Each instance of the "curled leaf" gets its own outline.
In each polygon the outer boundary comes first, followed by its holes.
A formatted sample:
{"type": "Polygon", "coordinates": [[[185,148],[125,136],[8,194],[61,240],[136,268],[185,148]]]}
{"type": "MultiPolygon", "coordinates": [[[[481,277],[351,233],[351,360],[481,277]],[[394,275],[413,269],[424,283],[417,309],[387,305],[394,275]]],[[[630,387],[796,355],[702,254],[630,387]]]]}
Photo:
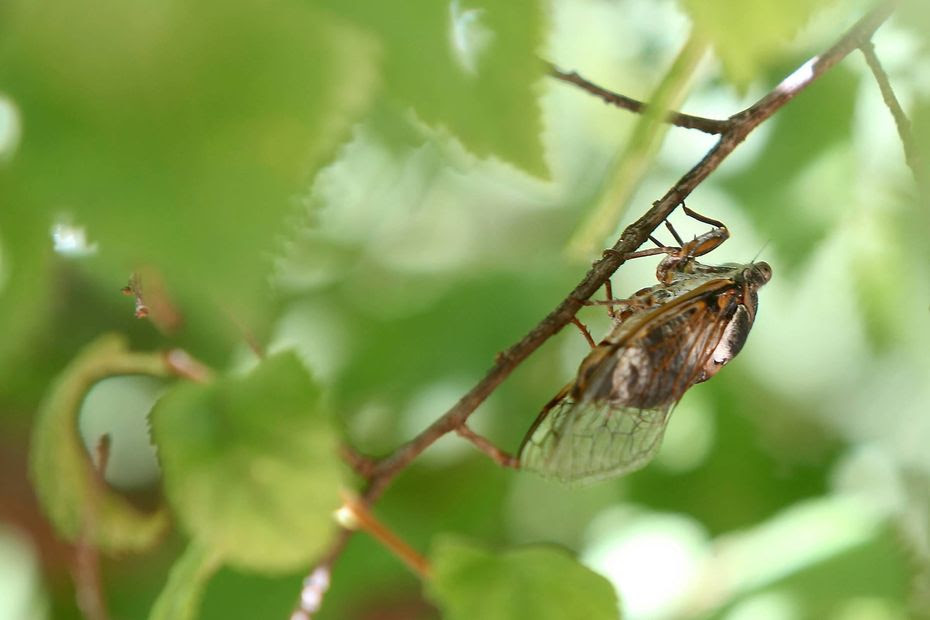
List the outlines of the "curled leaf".
{"type": "Polygon", "coordinates": [[[167,515],[162,509],[146,514],[130,504],[125,498],[102,483],[91,462],[78,431],[78,417],[84,397],[97,382],[110,377],[125,375],[147,375],[166,378],[172,374],[159,353],[136,353],[128,351],[124,338],[114,335],[106,335],[86,347],[54,382],[40,410],[33,432],[30,456],[30,470],[40,504],[59,534],[72,541],[83,535],[90,536],[89,541],[103,551],[111,553],[146,550],[155,543],[168,525],[167,515]]]}

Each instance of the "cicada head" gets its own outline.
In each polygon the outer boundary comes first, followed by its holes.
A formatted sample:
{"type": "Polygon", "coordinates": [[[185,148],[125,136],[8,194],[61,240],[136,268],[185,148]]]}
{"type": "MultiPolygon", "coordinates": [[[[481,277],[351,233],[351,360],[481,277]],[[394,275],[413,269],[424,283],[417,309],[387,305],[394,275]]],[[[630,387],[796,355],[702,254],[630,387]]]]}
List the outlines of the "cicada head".
{"type": "Polygon", "coordinates": [[[745,268],[742,273],[742,278],[744,282],[752,288],[757,289],[767,283],[772,278],[772,270],[769,264],[763,261],[752,263],[745,268]]]}

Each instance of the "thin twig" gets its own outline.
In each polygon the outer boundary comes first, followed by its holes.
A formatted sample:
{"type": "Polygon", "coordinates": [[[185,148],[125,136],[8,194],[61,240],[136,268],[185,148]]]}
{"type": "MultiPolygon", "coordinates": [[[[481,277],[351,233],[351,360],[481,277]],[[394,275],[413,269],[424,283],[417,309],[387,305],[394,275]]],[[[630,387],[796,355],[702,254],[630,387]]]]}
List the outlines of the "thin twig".
{"type": "MultiPolygon", "coordinates": [[[[625,261],[628,255],[637,250],[698,185],[705,180],[750,133],[800,92],[870,38],[874,32],[890,15],[893,9],[893,3],[883,3],[863,17],[824,53],[811,59],[786,78],[768,94],[751,106],[731,117],[719,140],[692,169],[685,174],[640,218],[625,229],[616,243],[592,267],[582,280],[558,306],[517,343],[495,356],[494,364],[483,378],[454,405],[422,432],[376,464],[361,499],[369,506],[381,496],[395,476],[428,447],[445,434],[462,427],[473,412],[514,370],[524,360],[552,336],[570,322],[578,311],[625,261]]],[[[329,551],[316,566],[329,568],[345,547],[349,534],[344,531],[334,541],[329,551]]]]}
{"type": "MultiPolygon", "coordinates": [[[[648,104],[624,95],[609,90],[595,84],[582,77],[576,72],[566,72],[561,70],[552,63],[546,62],[547,67],[551,76],[557,79],[574,85],[600,98],[607,103],[623,109],[638,113],[642,113],[648,104]]],[[[729,121],[702,117],[676,112],[670,112],[666,118],[667,122],[679,127],[699,130],[708,134],[717,135],[724,133],[729,128],[729,121]]]]}
{"type": "Polygon", "coordinates": [[[178,376],[199,383],[206,383],[210,381],[214,374],[212,370],[182,349],[177,348],[169,350],[164,353],[164,357],[166,364],[171,371],[178,376]]]}
{"type": "Polygon", "coordinates": [[[918,154],[915,148],[911,128],[911,123],[896,96],[890,83],[889,79],[878,58],[871,40],[867,40],[860,45],[860,49],[879,87],[884,102],[893,116],[905,156],[906,163],[910,168],[915,179],[919,179],[921,167],[918,154]]]}
{"type": "MultiPolygon", "coordinates": [[[[76,542],[74,571],[75,593],[79,609],[87,620],[108,620],[109,616],[103,592],[99,554],[96,545],[96,538],[98,525],[98,504],[99,494],[92,493],[85,506],[81,535],[76,542]]],[[[96,463],[87,466],[92,470],[92,485],[105,485],[105,475],[111,450],[111,439],[109,434],[102,434],[96,446],[96,463]]]]}
{"type": "Polygon", "coordinates": [[[360,453],[347,444],[342,444],[339,449],[339,453],[342,459],[360,476],[366,479],[370,477],[376,463],[376,461],[360,453]]]}
{"type": "Polygon", "coordinates": [[[512,468],[519,468],[519,459],[499,448],[486,438],[472,431],[467,425],[464,424],[455,431],[461,436],[474,444],[477,448],[503,467],[512,468]]]}
{"type": "Polygon", "coordinates": [[[364,531],[374,538],[393,553],[422,578],[429,577],[430,569],[428,560],[388,527],[377,519],[371,512],[366,503],[346,492],[343,498],[343,506],[337,512],[337,520],[347,529],[364,531]]]}

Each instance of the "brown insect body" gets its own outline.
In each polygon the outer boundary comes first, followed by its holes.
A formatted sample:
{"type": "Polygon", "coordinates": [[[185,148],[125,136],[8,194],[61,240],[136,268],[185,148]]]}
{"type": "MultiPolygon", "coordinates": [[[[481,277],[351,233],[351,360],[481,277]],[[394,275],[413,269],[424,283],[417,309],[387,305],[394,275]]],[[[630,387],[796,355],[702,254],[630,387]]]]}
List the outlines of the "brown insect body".
{"type": "Polygon", "coordinates": [[[623,474],[645,466],[659,448],[670,411],[689,387],[712,377],[742,349],[755,318],[758,303],[757,290],[771,278],[771,267],[763,262],[740,265],[711,266],[698,263],[694,257],[707,252],[728,237],[722,226],[688,243],[662,260],[656,272],[661,284],[639,291],[621,304],[625,306],[610,334],[583,359],[576,379],[547,404],[525,437],[520,452],[521,467],[567,482],[583,483],[623,474]]]}

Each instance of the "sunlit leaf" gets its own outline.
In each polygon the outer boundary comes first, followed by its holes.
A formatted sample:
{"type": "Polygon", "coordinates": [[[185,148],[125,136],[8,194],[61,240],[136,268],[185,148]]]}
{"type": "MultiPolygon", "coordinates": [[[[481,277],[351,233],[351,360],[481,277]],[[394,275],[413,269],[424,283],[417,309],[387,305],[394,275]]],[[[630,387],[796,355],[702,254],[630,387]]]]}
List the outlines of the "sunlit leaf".
{"type": "Polygon", "coordinates": [[[422,121],[448,130],[476,155],[498,157],[537,175],[547,174],[540,138],[542,122],[537,100],[544,67],[537,57],[544,35],[543,9],[537,0],[516,0],[505,2],[486,0],[413,0],[400,3],[368,2],[331,2],[335,10],[368,27],[380,38],[384,51],[385,89],[392,100],[411,107],[422,121]]]}
{"type": "Polygon", "coordinates": [[[337,451],[337,437],[320,401],[320,390],[293,353],[283,353],[265,360],[247,376],[223,377],[209,384],[180,384],[157,403],[151,414],[152,430],[163,469],[166,495],[184,527],[194,539],[235,566],[268,571],[292,570],[308,562],[325,546],[334,527],[331,514],[340,504],[339,490],[341,473],[337,451]]]}
{"type": "MultiPolygon", "coordinates": [[[[786,538],[780,552],[800,551],[799,559],[806,559],[805,563],[791,567],[779,578],[766,582],[763,578],[759,587],[750,588],[729,600],[712,618],[726,618],[745,600],[770,593],[792,602],[797,617],[818,618],[837,614],[839,609],[849,609],[847,617],[876,618],[923,617],[905,613],[908,596],[923,596],[919,589],[914,590],[916,561],[902,543],[902,535],[886,524],[853,545],[837,549],[821,547],[803,558],[803,547],[797,545],[797,537],[786,538]],[[852,613],[858,606],[860,613],[852,613]]],[[[851,528],[856,527],[855,519],[851,518],[845,522],[837,523],[832,537],[842,538],[851,528]]],[[[799,535],[813,530],[808,529],[795,533],[799,535]]]]}
{"type": "Polygon", "coordinates": [[[616,593],[607,580],[579,563],[566,552],[554,547],[522,547],[496,553],[455,538],[442,537],[434,545],[431,557],[433,574],[427,584],[428,595],[443,610],[443,617],[449,620],[480,618],[491,620],[515,620],[526,618],[541,620],[589,620],[594,619],[615,620],[620,617],[616,593]]]}
{"type": "Polygon", "coordinates": [[[923,0],[903,0],[896,12],[896,17],[894,21],[899,25],[917,36],[924,52],[930,49],[930,6],[923,0]]]}
{"type": "Polygon", "coordinates": [[[209,550],[196,543],[191,543],[171,569],[167,582],[156,600],[149,616],[149,620],[186,620],[199,617],[198,612],[207,583],[218,567],[217,557],[211,555],[209,550]]]}
{"type": "Polygon", "coordinates": [[[919,194],[918,203],[925,215],[930,203],[930,145],[930,107],[930,99],[923,97],[914,107],[912,114],[913,124],[913,143],[917,155],[916,168],[919,194]]]}
{"type": "MultiPolygon", "coordinates": [[[[286,229],[285,217],[297,210],[295,199],[315,170],[332,152],[373,91],[374,45],[356,29],[308,3],[293,0],[181,3],[142,3],[95,0],[89,4],[12,2],[3,7],[0,83],[22,112],[23,132],[20,148],[0,176],[5,202],[32,205],[45,231],[61,216],[81,225],[97,249],[87,266],[108,285],[118,290],[132,270],[145,266],[159,275],[193,328],[205,333],[234,333],[236,323],[250,325],[268,305],[267,278],[278,235],[286,229]]],[[[4,235],[17,234],[18,219],[4,220],[4,235]]],[[[38,244],[32,251],[43,252],[48,245],[38,244]]]]}
{"type": "Polygon", "coordinates": [[[683,5],[691,17],[697,30],[712,42],[730,80],[739,87],[743,87],[759,74],[761,68],[778,57],[790,40],[818,9],[833,2],[828,0],[682,0],[683,5]]]}
{"type": "Polygon", "coordinates": [[[155,543],[167,527],[167,517],[163,510],[147,514],[136,509],[124,498],[100,482],[78,433],[77,418],[84,396],[95,383],[110,376],[141,374],[167,377],[168,371],[160,354],[130,353],[122,339],[115,336],[105,336],[86,348],[53,384],[34,426],[30,463],[31,473],[38,497],[46,514],[61,535],[70,540],[84,536],[105,551],[111,552],[144,550],[155,543]]]}

